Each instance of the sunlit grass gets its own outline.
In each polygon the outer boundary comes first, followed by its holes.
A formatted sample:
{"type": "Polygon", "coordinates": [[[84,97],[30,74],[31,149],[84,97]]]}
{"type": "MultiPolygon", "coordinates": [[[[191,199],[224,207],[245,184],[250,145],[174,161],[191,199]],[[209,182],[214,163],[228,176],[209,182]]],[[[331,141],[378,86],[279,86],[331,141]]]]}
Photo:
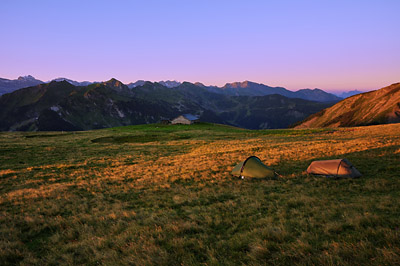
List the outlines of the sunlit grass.
{"type": "Polygon", "coordinates": [[[400,124],[340,129],[251,131],[207,124],[191,126],[136,126],[75,133],[0,133],[0,262],[7,264],[105,264],[210,265],[265,264],[392,265],[400,263],[400,208],[398,203],[400,196],[400,124]],[[339,158],[347,157],[364,176],[359,179],[330,179],[306,175],[305,170],[312,160],[339,158]],[[280,178],[272,180],[240,180],[229,175],[234,165],[253,154],[281,174],[280,178]]]}

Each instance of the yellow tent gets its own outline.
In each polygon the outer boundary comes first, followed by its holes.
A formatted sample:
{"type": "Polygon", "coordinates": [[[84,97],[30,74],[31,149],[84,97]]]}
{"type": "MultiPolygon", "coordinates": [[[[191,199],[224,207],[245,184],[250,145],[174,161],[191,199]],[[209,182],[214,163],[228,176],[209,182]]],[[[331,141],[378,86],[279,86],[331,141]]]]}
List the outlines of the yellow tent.
{"type": "Polygon", "coordinates": [[[258,157],[254,156],[250,156],[244,161],[235,166],[233,170],[232,171],[232,175],[241,177],[242,178],[246,177],[259,178],[271,178],[275,177],[275,172],[271,169],[264,165],[258,157]]]}

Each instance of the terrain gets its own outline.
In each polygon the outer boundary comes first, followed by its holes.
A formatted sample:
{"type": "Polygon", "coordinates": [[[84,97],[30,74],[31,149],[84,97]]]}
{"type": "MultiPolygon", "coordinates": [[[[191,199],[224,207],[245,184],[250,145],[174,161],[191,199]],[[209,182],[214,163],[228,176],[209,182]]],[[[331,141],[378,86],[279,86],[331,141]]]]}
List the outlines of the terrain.
{"type": "Polygon", "coordinates": [[[295,125],[296,128],[336,127],[342,127],[394,123],[400,123],[400,83],[396,83],[378,90],[352,96],[340,102],[309,117],[295,125]]]}
{"type": "Polygon", "coordinates": [[[232,125],[252,129],[275,128],[285,128],[289,125],[304,119],[308,116],[334,104],[333,102],[316,102],[295,98],[290,98],[276,94],[261,96],[233,96],[212,92],[200,86],[191,83],[185,82],[176,87],[170,88],[158,83],[146,82],[133,88],[130,88],[116,79],[112,79],[106,82],[91,84],[87,86],[75,86],[64,80],[52,82],[22,89],[0,96],[0,131],[67,131],[86,130],[129,125],[155,123],[163,120],[172,119],[182,114],[190,113],[199,117],[201,121],[232,125]]]}
{"type": "Polygon", "coordinates": [[[188,126],[178,125],[168,126],[160,124],[133,126],[78,132],[0,132],[0,261],[4,264],[36,265],[40,264],[175,265],[398,265],[400,261],[400,181],[398,177],[400,170],[400,124],[330,129],[247,130],[226,126],[202,123],[188,126]],[[348,158],[363,175],[360,179],[332,179],[305,174],[305,170],[312,160],[348,158]],[[274,179],[240,179],[229,175],[234,166],[251,155],[255,155],[281,175],[274,179]]]}

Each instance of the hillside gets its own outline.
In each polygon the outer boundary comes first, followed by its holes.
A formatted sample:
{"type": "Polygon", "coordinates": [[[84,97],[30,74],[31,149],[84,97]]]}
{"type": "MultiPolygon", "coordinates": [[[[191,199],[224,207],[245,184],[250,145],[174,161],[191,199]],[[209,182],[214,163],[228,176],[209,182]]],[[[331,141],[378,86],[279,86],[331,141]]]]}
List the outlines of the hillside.
{"type": "Polygon", "coordinates": [[[120,82],[114,79],[107,82],[94,84],[84,87],[76,87],[65,81],[57,82],[53,82],[19,90],[12,93],[4,95],[0,97],[0,130],[45,131],[51,130],[56,131],[85,130],[126,125],[152,123],[159,121],[165,116],[178,114],[178,110],[175,110],[164,105],[150,102],[133,97],[131,90],[120,82]]]}
{"type": "Polygon", "coordinates": [[[327,107],[333,103],[322,103],[293,98],[288,98],[280,95],[254,96],[230,96],[211,92],[204,88],[191,83],[185,82],[174,88],[169,88],[157,83],[146,82],[133,88],[130,88],[116,79],[111,79],[110,81],[82,86],[75,86],[64,80],[59,82],[53,82],[19,90],[0,96],[0,131],[65,131],[86,130],[129,125],[156,123],[166,119],[172,119],[182,114],[190,113],[199,117],[201,121],[232,125],[251,129],[274,128],[283,128],[327,107]]]}
{"type": "Polygon", "coordinates": [[[394,124],[354,128],[283,130],[246,130],[225,126],[202,124],[187,126],[168,126],[156,124],[114,128],[81,132],[0,132],[0,256],[2,265],[397,265],[400,260],[399,224],[400,210],[400,180],[398,176],[400,169],[400,124],[394,124]],[[348,158],[364,176],[357,179],[333,179],[305,174],[305,170],[312,160],[340,158],[348,158]],[[230,175],[234,166],[253,154],[282,175],[274,179],[239,179],[230,175]]]}
{"type": "Polygon", "coordinates": [[[367,125],[394,123],[400,122],[400,82],[378,90],[352,96],[340,102],[309,117],[303,121],[295,125],[296,128],[336,127],[343,127],[367,125]]]}
{"type": "Polygon", "coordinates": [[[220,117],[229,124],[240,127],[251,129],[263,129],[286,128],[290,125],[300,120],[308,114],[314,113],[332,104],[313,102],[301,99],[284,97],[284,96],[276,94],[250,97],[248,96],[241,96],[231,97],[229,101],[224,104],[229,103],[229,106],[225,105],[225,109],[219,113],[220,117]]]}

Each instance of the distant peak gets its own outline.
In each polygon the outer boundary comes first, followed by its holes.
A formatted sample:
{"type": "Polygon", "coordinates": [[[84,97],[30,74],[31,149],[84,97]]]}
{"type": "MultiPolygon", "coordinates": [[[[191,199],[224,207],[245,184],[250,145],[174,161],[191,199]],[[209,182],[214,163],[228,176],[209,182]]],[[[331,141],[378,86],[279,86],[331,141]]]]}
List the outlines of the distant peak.
{"type": "Polygon", "coordinates": [[[179,82],[175,80],[171,81],[172,80],[167,80],[165,81],[159,81],[158,83],[166,87],[171,88],[177,87],[182,84],[180,83],[182,82],[179,82]]]}
{"type": "Polygon", "coordinates": [[[53,80],[49,83],[47,84],[54,84],[58,83],[67,84],[74,85],[69,82],[67,81],[69,80],[63,79],[61,80],[53,80]]]}
{"type": "Polygon", "coordinates": [[[252,85],[254,85],[258,84],[253,82],[246,80],[242,82],[240,82],[226,83],[224,87],[225,88],[246,88],[252,85]]]}
{"type": "Polygon", "coordinates": [[[71,80],[66,78],[60,77],[55,79],[51,80],[53,81],[60,82],[62,81],[66,81],[70,83],[73,84],[71,82],[73,81],[71,80]]]}
{"type": "Polygon", "coordinates": [[[105,82],[102,82],[101,84],[110,88],[118,90],[123,90],[129,88],[129,87],[124,84],[120,81],[114,78],[111,79],[105,82]]]}
{"type": "Polygon", "coordinates": [[[132,82],[126,85],[130,88],[134,88],[139,86],[143,86],[144,85],[146,81],[144,80],[137,80],[136,82],[132,82]]]}
{"type": "Polygon", "coordinates": [[[195,85],[193,83],[186,81],[185,81],[181,84],[183,85],[187,85],[185,86],[190,85],[195,85]]]}
{"type": "Polygon", "coordinates": [[[29,75],[25,76],[20,76],[19,75],[18,80],[22,81],[27,80],[35,80],[35,78],[33,76],[29,75]]]}
{"type": "Polygon", "coordinates": [[[105,82],[102,83],[106,85],[111,85],[115,87],[120,87],[124,85],[122,82],[114,78],[111,78],[111,79],[105,82]]]}
{"type": "Polygon", "coordinates": [[[201,87],[206,87],[203,83],[199,82],[195,82],[194,85],[201,87]]]}
{"type": "Polygon", "coordinates": [[[147,85],[145,86],[152,86],[154,83],[150,81],[145,81],[143,85],[143,86],[147,85]]]}
{"type": "Polygon", "coordinates": [[[297,91],[306,91],[321,92],[326,92],[322,90],[317,88],[312,89],[308,88],[304,88],[306,89],[301,89],[297,91]]]}
{"type": "Polygon", "coordinates": [[[108,83],[112,83],[119,82],[117,79],[113,78],[112,78],[108,81],[106,82],[108,83]]]}
{"type": "Polygon", "coordinates": [[[76,81],[63,77],[60,77],[56,78],[48,82],[55,81],[59,82],[61,81],[65,81],[75,86],[86,86],[96,82],[83,81],[81,82],[76,81]]]}

